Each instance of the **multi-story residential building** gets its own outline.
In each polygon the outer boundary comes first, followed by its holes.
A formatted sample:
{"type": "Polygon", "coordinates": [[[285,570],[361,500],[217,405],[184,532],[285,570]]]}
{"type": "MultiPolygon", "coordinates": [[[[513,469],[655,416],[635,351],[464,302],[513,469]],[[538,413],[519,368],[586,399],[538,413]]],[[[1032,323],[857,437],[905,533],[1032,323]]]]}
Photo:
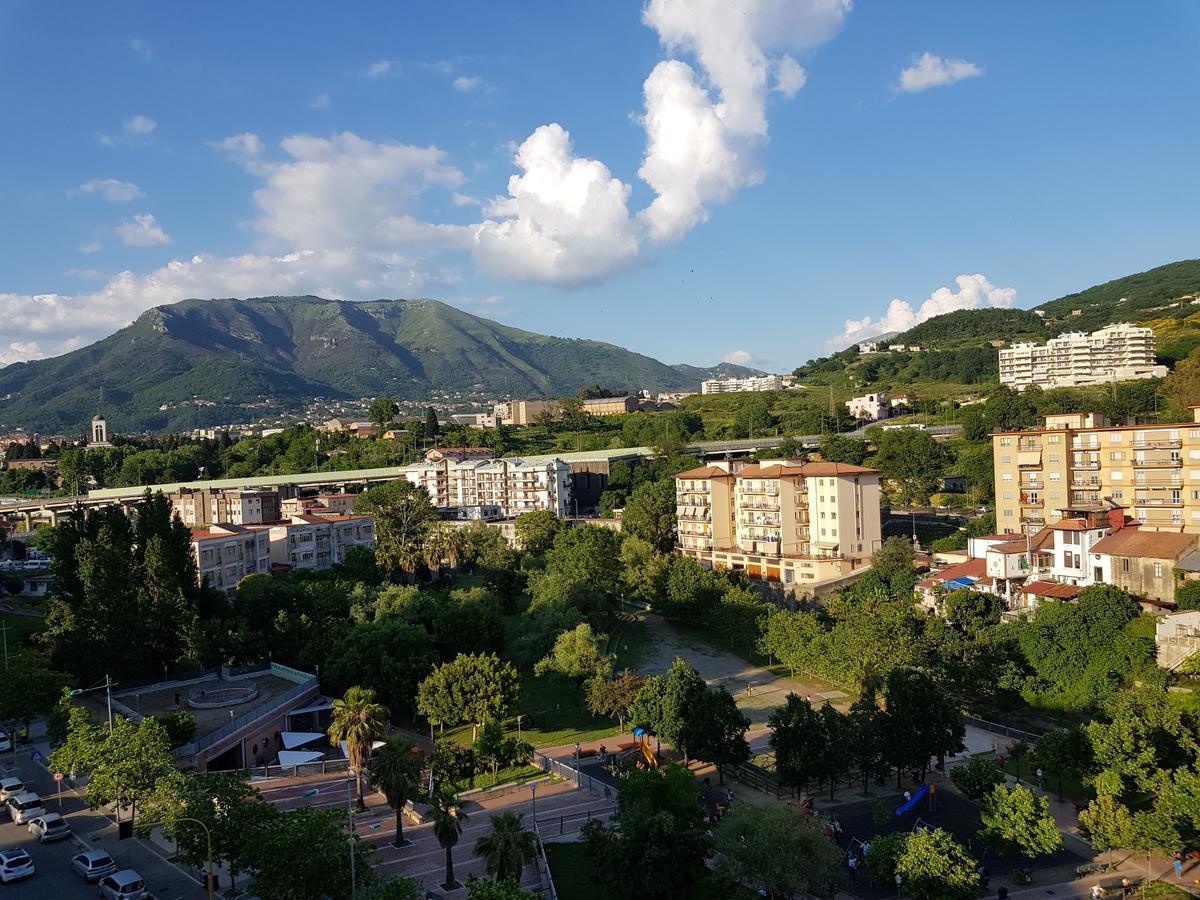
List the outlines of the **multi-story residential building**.
{"type": "Polygon", "coordinates": [[[871,556],[881,543],[878,473],[872,469],[839,463],[774,459],[736,469],[729,463],[718,463],[676,474],[678,534],[678,551],[709,566],[740,571],[749,577],[810,588],[869,566],[871,556]]]}
{"type": "Polygon", "coordinates": [[[570,466],[558,459],[543,463],[532,463],[517,459],[466,459],[459,461],[449,458],[413,463],[404,469],[409,482],[425,487],[435,507],[499,507],[506,518],[531,510],[548,509],[559,516],[567,516],[571,505],[570,466]]]}
{"type": "MultiPolygon", "coordinates": [[[[322,516],[337,515],[348,515],[352,513],[357,494],[356,493],[323,493],[315,496],[291,498],[281,501],[280,506],[282,517],[305,514],[322,516]]],[[[281,518],[276,515],[272,521],[281,518]]]]}
{"type": "Polygon", "coordinates": [[[506,401],[495,404],[493,412],[495,422],[506,426],[513,425],[519,426],[533,424],[541,413],[547,412],[551,415],[557,415],[560,406],[556,400],[538,400],[516,400],[506,401]]]}
{"type": "Polygon", "coordinates": [[[1156,365],[1153,333],[1151,329],[1126,323],[1117,323],[1090,334],[1079,332],[1064,333],[1042,345],[1029,342],[1020,342],[999,350],[999,374],[1001,383],[1022,390],[1032,385],[1051,387],[1091,385],[1165,376],[1166,366],[1156,365]]]}
{"type": "Polygon", "coordinates": [[[242,525],[260,524],[278,520],[281,514],[281,499],[275,490],[217,490],[184,488],[169,495],[171,505],[186,526],[199,529],[215,523],[242,525]]]}
{"type": "Polygon", "coordinates": [[[844,403],[853,418],[875,421],[888,418],[890,411],[890,405],[888,395],[880,393],[872,393],[852,398],[844,403]]]}
{"type": "Polygon", "coordinates": [[[1200,408],[1195,409],[1193,423],[1160,425],[1111,425],[1098,414],[1066,414],[1046,417],[1043,428],[993,434],[997,523],[1002,530],[1034,532],[1061,517],[1063,509],[1100,508],[1109,500],[1126,507],[1133,521],[1148,529],[1200,532],[1200,408]]]}
{"type": "Polygon", "coordinates": [[[330,516],[296,515],[286,520],[261,527],[269,533],[269,550],[271,562],[278,566],[286,566],[291,570],[326,569],[343,561],[348,550],[356,546],[375,548],[374,518],[370,516],[330,516]]]}
{"type": "Polygon", "coordinates": [[[228,524],[215,524],[201,530],[193,530],[191,536],[191,548],[197,564],[200,581],[230,597],[234,595],[237,583],[244,577],[251,574],[270,573],[272,559],[269,533],[261,527],[250,527],[228,524]]]}
{"type": "Polygon", "coordinates": [[[708,379],[701,382],[701,394],[736,392],[781,391],[792,387],[792,376],[780,374],[766,374],[759,376],[752,376],[744,378],[724,378],[708,379]]]}

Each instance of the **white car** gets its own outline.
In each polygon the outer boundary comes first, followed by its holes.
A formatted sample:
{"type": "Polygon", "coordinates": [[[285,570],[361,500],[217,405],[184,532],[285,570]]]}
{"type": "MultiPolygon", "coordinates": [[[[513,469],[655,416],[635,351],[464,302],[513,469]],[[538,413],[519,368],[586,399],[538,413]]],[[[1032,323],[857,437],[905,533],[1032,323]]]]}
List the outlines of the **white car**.
{"type": "Polygon", "coordinates": [[[24,792],[25,788],[23,781],[20,778],[12,776],[0,779],[0,804],[5,803],[8,798],[24,792]]]}
{"type": "Polygon", "coordinates": [[[46,811],[39,795],[33,792],[25,792],[8,798],[5,803],[12,821],[18,825],[26,825],[34,819],[44,815],[46,811]]]}
{"type": "Polygon", "coordinates": [[[12,749],[12,745],[11,740],[6,732],[0,730],[0,752],[9,751],[12,749]]]}
{"type": "Polygon", "coordinates": [[[39,843],[45,843],[68,837],[71,833],[71,826],[64,817],[56,813],[49,813],[34,819],[29,824],[29,832],[38,837],[39,843]]]}
{"type": "Polygon", "coordinates": [[[122,869],[104,877],[99,883],[99,895],[106,900],[146,900],[148,894],[142,877],[133,869],[122,869]]]}
{"type": "Polygon", "coordinates": [[[71,861],[71,869],[86,882],[90,883],[116,871],[117,867],[111,857],[105,852],[92,850],[75,855],[71,861]]]}
{"type": "Polygon", "coordinates": [[[6,883],[31,876],[35,873],[35,867],[32,859],[26,851],[19,849],[12,849],[0,850],[0,883],[6,883]]]}

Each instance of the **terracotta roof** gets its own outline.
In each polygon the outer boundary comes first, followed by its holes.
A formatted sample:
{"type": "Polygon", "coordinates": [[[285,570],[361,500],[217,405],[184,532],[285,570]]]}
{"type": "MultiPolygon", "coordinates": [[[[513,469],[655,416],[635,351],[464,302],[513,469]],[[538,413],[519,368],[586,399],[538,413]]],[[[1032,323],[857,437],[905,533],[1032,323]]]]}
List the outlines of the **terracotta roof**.
{"type": "Polygon", "coordinates": [[[779,464],[765,466],[759,463],[754,463],[743,468],[736,473],[738,478],[766,478],[770,479],[784,477],[793,477],[802,475],[803,465],[786,466],[779,464]]]}
{"type": "Polygon", "coordinates": [[[1084,589],[1078,586],[1049,582],[1038,581],[1024,584],[1020,589],[1020,593],[1055,599],[1073,599],[1084,589]]]}
{"type": "Polygon", "coordinates": [[[727,472],[719,467],[715,466],[705,466],[678,473],[673,477],[680,479],[699,479],[725,477],[732,477],[731,473],[727,472]]]}
{"type": "Polygon", "coordinates": [[[971,537],[972,540],[985,540],[1008,541],[1014,541],[1023,536],[1015,532],[1006,532],[1004,533],[999,533],[976,536],[971,537]]]}
{"type": "Polygon", "coordinates": [[[1107,522],[1100,524],[1089,526],[1086,520],[1078,519],[1067,519],[1063,518],[1048,526],[1049,529],[1055,531],[1085,531],[1109,527],[1107,522]]]}
{"type": "Polygon", "coordinates": [[[766,478],[827,476],[869,474],[876,474],[878,470],[849,464],[834,462],[807,462],[802,464],[790,465],[776,464],[764,466],[756,462],[736,472],[737,478],[766,478]]]}
{"type": "Polygon", "coordinates": [[[918,584],[918,587],[928,588],[960,578],[966,577],[978,579],[983,577],[986,572],[986,561],[981,558],[974,558],[962,563],[943,568],[918,584]]]}
{"type": "Polygon", "coordinates": [[[872,468],[837,462],[810,462],[801,467],[805,475],[819,476],[836,475],[875,474],[879,471],[872,468]]]}
{"type": "Polygon", "coordinates": [[[1143,531],[1136,526],[1127,526],[1106,536],[1094,545],[1089,552],[1131,557],[1145,557],[1155,559],[1176,559],[1191,549],[1195,548],[1198,540],[1197,535],[1166,532],[1143,531]]]}

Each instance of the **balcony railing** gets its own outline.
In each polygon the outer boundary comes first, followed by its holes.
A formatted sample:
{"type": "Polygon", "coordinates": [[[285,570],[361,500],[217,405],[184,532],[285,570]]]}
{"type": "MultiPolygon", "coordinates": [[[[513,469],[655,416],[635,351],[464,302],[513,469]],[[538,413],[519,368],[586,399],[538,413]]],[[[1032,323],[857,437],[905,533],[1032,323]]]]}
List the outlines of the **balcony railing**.
{"type": "Polygon", "coordinates": [[[1181,488],[1183,484],[1182,476],[1178,474],[1169,474],[1167,475],[1148,478],[1144,477],[1136,479],[1135,486],[1139,488],[1181,488]]]}
{"type": "Polygon", "coordinates": [[[1141,497],[1135,497],[1132,502],[1134,506],[1178,507],[1182,507],[1185,503],[1181,497],[1159,497],[1155,498],[1141,497]]]}
{"type": "Polygon", "coordinates": [[[1134,468],[1173,468],[1182,466],[1182,459],[1178,457],[1167,457],[1157,457],[1138,459],[1134,459],[1132,464],[1134,468]]]}
{"type": "Polygon", "coordinates": [[[1088,459],[1076,459],[1071,462],[1071,467],[1078,470],[1098,470],[1101,466],[1099,459],[1088,459]]]}
{"type": "Polygon", "coordinates": [[[1135,441],[1131,444],[1134,449],[1182,449],[1182,439],[1157,439],[1153,440],[1135,441]]]}
{"type": "Polygon", "coordinates": [[[1044,499],[1039,495],[1021,493],[1019,503],[1023,506],[1034,506],[1039,507],[1043,505],[1044,499]]]}

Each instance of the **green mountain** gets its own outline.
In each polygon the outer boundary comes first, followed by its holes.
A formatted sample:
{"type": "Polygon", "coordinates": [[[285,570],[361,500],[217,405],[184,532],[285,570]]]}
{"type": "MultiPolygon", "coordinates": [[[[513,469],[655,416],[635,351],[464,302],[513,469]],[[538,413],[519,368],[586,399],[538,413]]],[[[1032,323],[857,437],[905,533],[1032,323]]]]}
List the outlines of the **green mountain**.
{"type": "Polygon", "coordinates": [[[55,358],[15,364],[0,369],[0,430],[17,426],[44,431],[78,431],[101,408],[114,430],[174,429],[250,418],[244,404],[291,409],[314,397],[353,399],[388,393],[400,399],[424,399],[434,392],[477,392],[482,397],[561,396],[593,383],[629,389],[697,390],[700,380],[717,372],[746,374],[754,370],[723,364],[719,367],[672,366],[608,343],[546,336],[516,329],[428,299],[345,302],[308,296],[185,301],[149,310],[129,326],[92,345],[55,358]]]}
{"type": "Polygon", "coordinates": [[[1038,315],[1029,310],[989,308],[959,310],[934,317],[890,339],[886,342],[940,349],[981,344],[995,339],[1018,340],[1043,340],[1054,335],[1038,315]]]}

